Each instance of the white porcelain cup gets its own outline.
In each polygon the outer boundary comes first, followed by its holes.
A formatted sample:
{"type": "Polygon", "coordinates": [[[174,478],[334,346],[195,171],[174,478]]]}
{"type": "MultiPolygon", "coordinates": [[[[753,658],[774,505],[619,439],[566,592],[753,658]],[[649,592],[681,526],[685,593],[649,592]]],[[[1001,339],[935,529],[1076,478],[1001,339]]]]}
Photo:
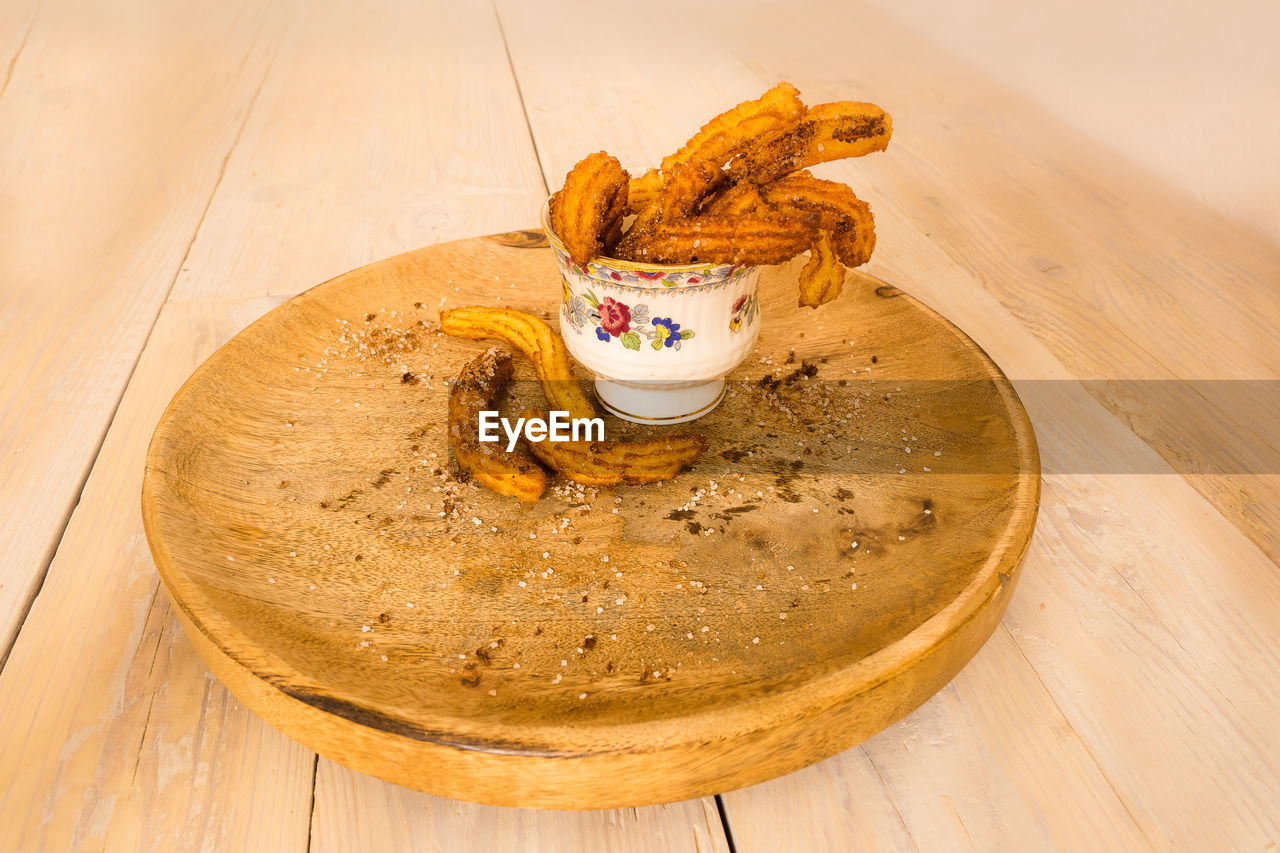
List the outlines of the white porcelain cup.
{"type": "Polygon", "coordinates": [[[573,262],[549,224],[547,206],[543,206],[542,225],[554,252],[562,282],[561,333],[571,355],[596,374],[595,389],[604,407],[619,417],[639,423],[670,424],[691,421],[713,410],[725,396],[725,376],[744,360],[753,347],[759,334],[758,268],[744,265],[716,264],[672,265],[639,263],[600,257],[583,267],[573,262]]]}

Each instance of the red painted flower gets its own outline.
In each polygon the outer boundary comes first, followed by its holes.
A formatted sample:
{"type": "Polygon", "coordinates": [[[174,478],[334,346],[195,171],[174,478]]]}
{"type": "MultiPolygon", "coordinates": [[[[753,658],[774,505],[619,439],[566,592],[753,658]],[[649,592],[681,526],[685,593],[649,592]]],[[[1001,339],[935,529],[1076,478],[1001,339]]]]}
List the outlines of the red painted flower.
{"type": "Polygon", "coordinates": [[[747,295],[745,294],[737,299],[731,309],[731,313],[736,313],[741,310],[747,299],[747,295]]]}
{"type": "Polygon", "coordinates": [[[610,335],[621,335],[629,330],[631,315],[630,307],[625,304],[616,301],[610,297],[605,297],[601,300],[598,310],[600,317],[600,327],[610,335]]]}

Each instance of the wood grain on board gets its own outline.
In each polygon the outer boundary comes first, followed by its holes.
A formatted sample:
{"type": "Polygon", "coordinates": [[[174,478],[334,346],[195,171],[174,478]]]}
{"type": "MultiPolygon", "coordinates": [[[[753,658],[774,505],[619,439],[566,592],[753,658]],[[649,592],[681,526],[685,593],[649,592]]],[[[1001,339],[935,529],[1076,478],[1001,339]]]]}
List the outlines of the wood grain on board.
{"type": "MultiPolygon", "coordinates": [[[[497,282],[512,285],[520,308],[555,316],[560,296],[551,251],[478,238],[431,247],[362,268],[297,297],[238,336],[187,383],[158,428],[149,455],[142,510],[158,567],[197,648],[224,682],[273,724],[330,758],[409,787],[489,804],[585,808],[645,805],[703,796],[776,776],[846,749],[914,708],[962,667],[998,623],[1034,523],[1039,470],[1034,436],[1006,379],[967,338],[898,289],[858,277],[818,325],[795,301],[795,264],[768,271],[763,281],[758,361],[731,375],[726,402],[696,423],[712,449],[692,470],[665,483],[610,489],[564,488],[531,506],[456,478],[450,471],[445,386],[484,346],[433,331],[443,306],[483,302],[497,282]],[[865,333],[856,341],[842,333],[856,316],[865,333]]],[[[526,380],[508,411],[542,398],[526,380]]],[[[610,418],[614,439],[628,433],[610,418]]]]}
{"type": "Polygon", "coordinates": [[[12,76],[12,72],[30,34],[41,0],[16,0],[0,7],[0,97],[12,76]]]}

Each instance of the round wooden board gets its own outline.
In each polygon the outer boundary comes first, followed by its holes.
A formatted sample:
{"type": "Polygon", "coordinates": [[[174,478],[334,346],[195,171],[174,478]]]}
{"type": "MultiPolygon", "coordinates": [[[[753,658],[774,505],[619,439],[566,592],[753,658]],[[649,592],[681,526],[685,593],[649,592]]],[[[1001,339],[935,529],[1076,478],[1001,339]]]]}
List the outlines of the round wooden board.
{"type": "MultiPolygon", "coordinates": [[[[693,424],[711,448],[696,466],[669,483],[596,490],[559,484],[534,506],[496,495],[454,476],[445,430],[446,383],[486,344],[443,337],[433,328],[441,307],[480,303],[518,307],[555,320],[561,288],[541,232],[519,232],[429,247],[345,274],[278,307],[221,348],[185,383],[157,427],[147,460],[142,510],[153,555],[186,633],[218,678],[268,722],[305,745],[352,768],[433,794],[506,806],[598,808],[652,804],[721,792],[793,771],[854,745],[912,710],[952,678],[993,632],[1006,606],[1035,523],[1040,467],[1033,430],[1008,381],[974,342],[914,299],[868,276],[851,274],[842,298],[816,312],[795,307],[795,265],[767,272],[762,282],[763,333],[718,410],[693,424]]],[[[516,398],[538,394],[527,364],[518,358],[516,398]]],[[[607,418],[608,438],[652,431],[607,418]]]]}

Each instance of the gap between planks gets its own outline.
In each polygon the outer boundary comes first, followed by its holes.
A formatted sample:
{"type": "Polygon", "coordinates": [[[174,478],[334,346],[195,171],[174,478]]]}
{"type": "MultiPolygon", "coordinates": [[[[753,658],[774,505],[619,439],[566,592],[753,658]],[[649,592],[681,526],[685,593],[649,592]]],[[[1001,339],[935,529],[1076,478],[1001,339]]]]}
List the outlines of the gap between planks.
{"type": "Polygon", "coordinates": [[[312,849],[316,811],[316,788],[318,773],[319,753],[313,754],[313,764],[311,778],[311,786],[306,851],[309,853],[312,849]]]}
{"type": "MultiPolygon", "coordinates": [[[[44,583],[71,520],[82,499],[85,487],[97,462],[107,435],[119,411],[122,400],[136,372],[143,353],[149,344],[159,317],[187,263],[190,253],[225,175],[228,163],[247,125],[259,95],[270,74],[277,52],[274,48],[266,63],[263,73],[247,103],[244,116],[231,143],[223,156],[218,173],[185,248],[181,260],[177,265],[163,297],[157,304],[146,334],[112,406],[109,416],[104,420],[92,454],[79,479],[75,498],[62,517],[37,570],[35,584],[23,604],[12,635],[0,651],[0,674],[2,674],[29,614],[44,587],[44,583]]],[[[18,57],[16,53],[9,67],[10,76],[18,57]]],[[[1,97],[6,86],[0,86],[1,97]]],[[[26,41],[25,34],[19,52],[26,41]]]]}
{"type": "Polygon", "coordinates": [[[16,51],[7,66],[5,78],[0,84],[0,97],[2,97],[13,75],[13,71],[22,52],[25,47],[32,28],[34,24],[34,19],[25,32],[16,51]]]}
{"type": "Polygon", "coordinates": [[[715,794],[714,798],[721,824],[721,827],[730,853],[737,853],[737,851],[723,799],[721,794],[715,794]]]}
{"type": "Polygon", "coordinates": [[[34,27],[36,15],[32,14],[31,18],[17,47],[6,67],[6,72],[3,81],[0,81],[0,98],[2,98],[13,75],[14,69],[26,45],[31,32],[34,27]]]}
{"type": "MultiPolygon", "coordinates": [[[[1116,787],[1115,783],[1106,772],[1086,740],[1072,725],[1071,730],[1082,751],[1093,765],[1100,777],[1136,828],[1140,831],[1154,850],[1154,841],[1142,830],[1142,826],[1127,800],[1116,787]]],[[[1061,719],[1069,721],[1066,711],[1060,703],[1022,647],[1002,619],[997,630],[1007,636],[1013,648],[1031,673],[1050,704],[1061,719]]]]}
{"type": "Polygon", "coordinates": [[[512,58],[508,41],[496,0],[492,0],[491,6],[503,46],[504,53],[519,102],[521,112],[545,192],[549,195],[551,192],[546,169],[543,164],[540,148],[536,138],[528,111],[519,77],[512,58]]]}

